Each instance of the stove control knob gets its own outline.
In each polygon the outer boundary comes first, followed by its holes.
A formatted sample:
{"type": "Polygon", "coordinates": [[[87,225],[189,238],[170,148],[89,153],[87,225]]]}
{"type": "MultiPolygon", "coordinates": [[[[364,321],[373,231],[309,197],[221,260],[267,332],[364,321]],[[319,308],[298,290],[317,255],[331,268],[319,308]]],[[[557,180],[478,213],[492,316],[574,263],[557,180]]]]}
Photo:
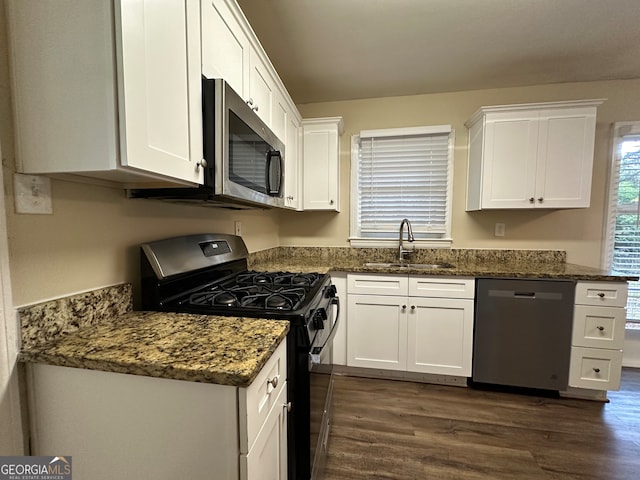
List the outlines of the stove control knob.
{"type": "Polygon", "coordinates": [[[331,284],[325,288],[325,298],[332,298],[336,297],[337,293],[337,289],[336,289],[335,285],[331,284]]]}
{"type": "Polygon", "coordinates": [[[313,324],[316,329],[316,330],[320,330],[324,329],[324,321],[326,321],[328,317],[327,316],[326,310],[322,308],[321,308],[317,310],[316,311],[313,317],[313,324]]]}

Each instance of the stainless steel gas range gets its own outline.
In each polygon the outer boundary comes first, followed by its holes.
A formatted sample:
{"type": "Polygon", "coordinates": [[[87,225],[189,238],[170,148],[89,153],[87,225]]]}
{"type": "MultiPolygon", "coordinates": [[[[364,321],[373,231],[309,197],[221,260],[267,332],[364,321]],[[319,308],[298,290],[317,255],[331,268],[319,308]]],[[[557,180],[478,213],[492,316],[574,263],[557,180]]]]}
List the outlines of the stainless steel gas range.
{"type": "Polygon", "coordinates": [[[332,387],[332,342],[339,319],[339,300],[329,274],[284,272],[263,272],[249,271],[247,267],[248,250],[241,237],[221,234],[198,234],[155,241],[141,246],[141,284],[142,306],[145,310],[211,314],[228,316],[260,318],[290,321],[290,329],[287,339],[287,395],[292,407],[288,415],[288,480],[307,480],[317,478],[322,470],[327,447],[332,387]]]}

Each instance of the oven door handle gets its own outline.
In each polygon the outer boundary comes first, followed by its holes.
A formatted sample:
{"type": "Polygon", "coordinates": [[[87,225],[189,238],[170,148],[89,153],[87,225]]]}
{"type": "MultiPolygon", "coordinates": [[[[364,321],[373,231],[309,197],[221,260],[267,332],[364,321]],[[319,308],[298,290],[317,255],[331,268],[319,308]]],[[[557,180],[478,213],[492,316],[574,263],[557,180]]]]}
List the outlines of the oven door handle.
{"type": "Polygon", "coordinates": [[[328,337],[327,338],[321,347],[313,347],[309,355],[310,364],[315,365],[320,364],[321,360],[321,355],[324,349],[333,339],[336,333],[337,329],[340,319],[340,302],[339,297],[334,297],[331,301],[332,306],[334,304],[337,306],[336,317],[328,337]]]}

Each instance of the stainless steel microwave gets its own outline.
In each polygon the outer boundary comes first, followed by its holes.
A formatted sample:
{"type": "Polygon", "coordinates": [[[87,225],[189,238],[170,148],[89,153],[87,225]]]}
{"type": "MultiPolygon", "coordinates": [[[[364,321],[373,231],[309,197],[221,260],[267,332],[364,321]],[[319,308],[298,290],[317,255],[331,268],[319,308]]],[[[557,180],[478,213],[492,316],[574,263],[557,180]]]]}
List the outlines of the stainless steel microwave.
{"type": "Polygon", "coordinates": [[[235,208],[260,207],[284,207],[284,145],[243,99],[223,79],[209,79],[203,77],[202,81],[204,176],[204,184],[198,187],[158,188],[129,190],[130,198],[153,198],[182,203],[201,203],[205,205],[235,208]]]}

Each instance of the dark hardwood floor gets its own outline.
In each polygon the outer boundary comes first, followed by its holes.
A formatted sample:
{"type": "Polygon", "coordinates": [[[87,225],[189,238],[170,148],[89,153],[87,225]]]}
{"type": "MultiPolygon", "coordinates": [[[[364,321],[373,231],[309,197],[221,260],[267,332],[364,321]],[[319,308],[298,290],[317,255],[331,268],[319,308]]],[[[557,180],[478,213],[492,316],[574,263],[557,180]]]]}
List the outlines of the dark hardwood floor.
{"type": "Polygon", "coordinates": [[[334,417],[329,443],[326,480],[421,479],[532,479],[591,479],[595,480],[640,479],[640,369],[624,369],[621,391],[609,393],[609,403],[498,392],[466,388],[341,376],[336,376],[334,392],[334,417]]]}

